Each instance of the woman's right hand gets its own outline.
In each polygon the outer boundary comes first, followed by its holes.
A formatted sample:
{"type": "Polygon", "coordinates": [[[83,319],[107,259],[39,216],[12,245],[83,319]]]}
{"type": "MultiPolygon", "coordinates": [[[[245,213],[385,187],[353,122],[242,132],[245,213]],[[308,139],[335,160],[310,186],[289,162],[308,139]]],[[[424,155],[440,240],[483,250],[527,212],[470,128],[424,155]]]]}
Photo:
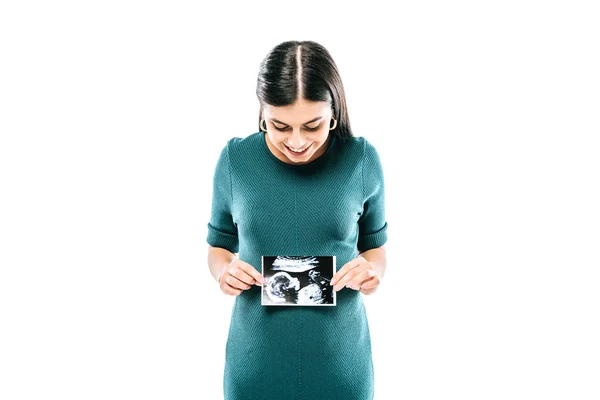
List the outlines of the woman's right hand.
{"type": "Polygon", "coordinates": [[[250,289],[253,284],[260,286],[264,283],[264,279],[260,273],[251,265],[243,261],[236,257],[222,270],[221,275],[218,277],[218,281],[220,288],[225,294],[237,296],[244,290],[250,289]]]}

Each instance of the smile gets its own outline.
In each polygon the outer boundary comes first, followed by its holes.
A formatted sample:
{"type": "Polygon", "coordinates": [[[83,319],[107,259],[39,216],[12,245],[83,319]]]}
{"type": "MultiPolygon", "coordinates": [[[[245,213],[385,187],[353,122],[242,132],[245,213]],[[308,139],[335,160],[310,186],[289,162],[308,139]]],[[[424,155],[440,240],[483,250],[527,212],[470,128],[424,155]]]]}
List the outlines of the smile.
{"type": "Polygon", "coordinates": [[[312,145],[312,142],[311,145],[307,146],[303,151],[299,152],[293,150],[286,145],[284,143],[284,145],[288,151],[288,153],[296,157],[302,156],[303,155],[307,153],[309,149],[312,145]]]}

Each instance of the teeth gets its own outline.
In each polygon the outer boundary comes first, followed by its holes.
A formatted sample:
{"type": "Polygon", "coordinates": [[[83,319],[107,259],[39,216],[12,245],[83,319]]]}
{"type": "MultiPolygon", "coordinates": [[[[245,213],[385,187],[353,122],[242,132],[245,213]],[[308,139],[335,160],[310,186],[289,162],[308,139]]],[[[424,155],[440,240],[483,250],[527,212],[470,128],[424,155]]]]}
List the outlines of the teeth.
{"type": "Polygon", "coordinates": [[[299,153],[303,152],[308,146],[303,149],[301,150],[295,150],[289,147],[288,147],[291,151],[299,153]]]}

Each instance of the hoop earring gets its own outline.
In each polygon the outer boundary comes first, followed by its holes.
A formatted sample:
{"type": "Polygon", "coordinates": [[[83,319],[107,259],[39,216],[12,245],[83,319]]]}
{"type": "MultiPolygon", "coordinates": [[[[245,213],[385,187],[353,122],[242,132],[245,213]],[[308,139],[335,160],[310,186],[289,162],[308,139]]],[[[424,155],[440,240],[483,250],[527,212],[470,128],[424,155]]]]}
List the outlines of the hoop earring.
{"type": "Polygon", "coordinates": [[[266,125],[264,129],[263,127],[263,123],[265,120],[263,119],[261,120],[259,126],[260,124],[261,130],[262,128],[264,132],[268,132],[267,131],[266,125]]]}
{"type": "Polygon", "coordinates": [[[332,128],[331,126],[329,130],[331,130],[335,129],[335,128],[337,125],[337,120],[335,119],[333,119],[334,123],[334,125],[332,128]]]}

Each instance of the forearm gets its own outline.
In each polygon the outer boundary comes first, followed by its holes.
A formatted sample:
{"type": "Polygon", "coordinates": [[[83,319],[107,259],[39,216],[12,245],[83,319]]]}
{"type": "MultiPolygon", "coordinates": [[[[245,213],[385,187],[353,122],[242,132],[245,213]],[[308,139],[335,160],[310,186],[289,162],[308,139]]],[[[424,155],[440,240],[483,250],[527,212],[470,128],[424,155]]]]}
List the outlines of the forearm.
{"type": "Polygon", "coordinates": [[[379,276],[380,279],[383,278],[385,271],[387,262],[386,257],[386,252],[383,245],[381,247],[368,250],[359,254],[361,256],[368,261],[372,263],[379,276]]]}
{"type": "Polygon", "coordinates": [[[207,261],[211,274],[216,281],[218,281],[218,277],[220,276],[222,271],[233,259],[237,258],[238,253],[233,253],[223,248],[209,246],[207,261]]]}

